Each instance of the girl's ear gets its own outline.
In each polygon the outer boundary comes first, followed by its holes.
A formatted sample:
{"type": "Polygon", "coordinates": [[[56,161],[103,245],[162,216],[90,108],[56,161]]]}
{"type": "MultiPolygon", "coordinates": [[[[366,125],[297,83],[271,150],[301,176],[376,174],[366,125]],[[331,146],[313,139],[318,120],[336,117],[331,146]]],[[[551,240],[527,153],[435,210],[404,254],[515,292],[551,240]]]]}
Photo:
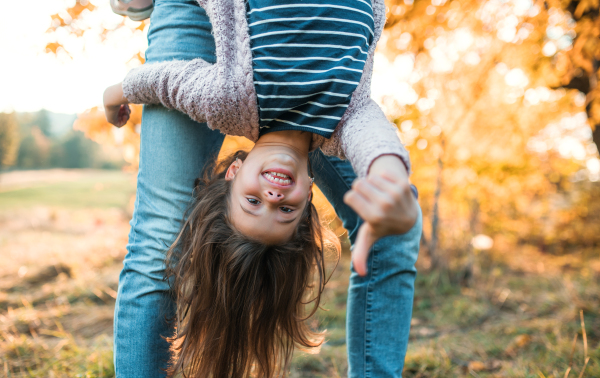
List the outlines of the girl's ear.
{"type": "Polygon", "coordinates": [[[233,180],[243,163],[243,161],[239,159],[237,159],[233,162],[232,162],[227,171],[225,177],[226,180],[229,181],[233,180]]]}
{"type": "Polygon", "coordinates": [[[313,183],[311,182],[309,189],[308,202],[310,202],[312,198],[313,190],[313,183]]]}

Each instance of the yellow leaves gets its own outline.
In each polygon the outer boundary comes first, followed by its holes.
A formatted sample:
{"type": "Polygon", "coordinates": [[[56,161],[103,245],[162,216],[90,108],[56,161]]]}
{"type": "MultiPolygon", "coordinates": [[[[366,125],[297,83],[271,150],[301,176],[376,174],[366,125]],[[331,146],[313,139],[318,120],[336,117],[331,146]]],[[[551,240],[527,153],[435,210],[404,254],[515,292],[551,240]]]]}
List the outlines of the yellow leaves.
{"type": "MultiPolygon", "coordinates": [[[[64,47],[62,43],[67,35],[79,38],[83,37],[84,33],[93,30],[99,36],[101,41],[105,40],[107,33],[115,29],[122,27],[128,27],[134,30],[139,30],[143,31],[148,22],[135,23],[135,27],[129,25],[125,26],[124,20],[118,25],[116,25],[109,30],[102,24],[96,26],[92,25],[84,19],[90,12],[94,12],[96,8],[89,0],[76,0],[73,6],[69,7],[58,13],[50,16],[52,20],[51,25],[46,32],[54,37],[54,42],[47,44],[46,49],[47,53],[56,55],[59,49],[64,47]],[[60,29],[61,33],[56,33],[60,29]],[[62,34],[65,30],[67,34],[62,34]],[[82,20],[84,22],[77,22],[82,20]]],[[[65,49],[65,52],[70,55],[70,52],[65,49]]]]}
{"type": "Polygon", "coordinates": [[[67,24],[59,14],[55,14],[51,16],[52,22],[53,27],[62,27],[67,25],[67,24]]]}
{"type": "Polygon", "coordinates": [[[599,94],[600,90],[596,90],[594,94],[596,95],[594,99],[592,101],[590,105],[589,116],[591,120],[590,124],[591,123],[596,125],[600,124],[600,99],[596,97],[599,94]]]}
{"type": "Polygon", "coordinates": [[[472,361],[468,362],[467,366],[467,370],[469,371],[476,372],[488,372],[500,369],[502,366],[501,362],[497,360],[491,360],[484,363],[485,362],[476,361],[472,361]]]}
{"type": "Polygon", "coordinates": [[[235,152],[239,150],[244,150],[249,151],[253,147],[254,143],[247,139],[243,137],[237,136],[226,136],[218,157],[220,159],[235,152]]]}
{"type": "Polygon", "coordinates": [[[468,369],[473,371],[477,372],[481,371],[486,370],[486,366],[483,362],[477,361],[472,361],[468,363],[468,369]]]}
{"type": "Polygon", "coordinates": [[[62,45],[56,42],[51,42],[46,45],[46,52],[54,54],[56,54],[58,49],[62,47],[62,45]]]}
{"type": "Polygon", "coordinates": [[[517,351],[522,348],[529,344],[532,340],[530,335],[526,334],[523,334],[516,337],[515,338],[509,345],[505,350],[505,353],[513,357],[515,356],[517,351]]]}
{"type": "Polygon", "coordinates": [[[71,7],[66,10],[71,17],[72,19],[76,19],[78,17],[82,14],[84,10],[92,11],[97,8],[93,5],[93,4],[86,0],[78,0],[73,7],[71,7]]]}
{"type": "Polygon", "coordinates": [[[84,0],[78,0],[74,6],[68,8],[63,12],[51,15],[52,25],[49,31],[55,30],[60,27],[64,27],[70,25],[73,21],[77,19],[83,14],[85,10],[90,11],[90,12],[96,9],[96,7],[88,1],[84,0]]]}
{"type": "Polygon", "coordinates": [[[116,128],[106,121],[104,111],[96,107],[88,110],[80,114],[74,124],[74,129],[82,131],[89,138],[103,145],[117,147],[122,151],[124,160],[130,164],[130,168],[137,169],[139,162],[139,155],[140,137],[139,132],[141,125],[142,105],[130,105],[131,109],[130,119],[126,125],[120,128],[116,128]]]}
{"type": "Polygon", "coordinates": [[[597,9],[599,5],[599,4],[598,0],[581,0],[577,6],[577,7],[574,12],[575,19],[576,18],[581,18],[582,15],[587,11],[593,9],[597,9]]]}
{"type": "Polygon", "coordinates": [[[149,19],[147,19],[142,21],[141,21],[137,27],[136,26],[135,30],[144,31],[144,30],[149,24],[149,19]]]}
{"type": "MultiPolygon", "coordinates": [[[[566,208],[557,208],[555,198],[588,189],[574,189],[570,180],[575,172],[586,169],[581,163],[562,157],[548,145],[548,152],[543,156],[528,150],[527,143],[532,136],[573,108],[572,98],[551,89],[554,85],[566,85],[578,73],[588,74],[592,57],[600,57],[599,30],[596,20],[587,17],[577,21],[574,35],[563,14],[559,23],[547,21],[550,15],[562,13],[566,3],[552,0],[553,11],[539,8],[540,15],[526,16],[518,29],[529,33],[521,43],[502,42],[492,30],[483,29],[476,11],[481,4],[471,1],[441,2],[435,17],[423,17],[427,5],[412,6],[412,1],[386,0],[390,8],[384,41],[378,51],[393,63],[387,75],[398,75],[397,58],[404,54],[411,55],[411,72],[405,72],[401,78],[422,99],[435,104],[421,109],[417,104],[391,102],[392,112],[405,137],[409,131],[415,135],[408,139],[414,173],[412,180],[419,188],[425,217],[430,217],[438,175],[437,160],[441,155],[443,170],[439,209],[444,227],[448,224],[448,235],[461,243],[459,251],[471,237],[455,230],[456,225],[469,224],[469,201],[475,200],[480,204],[479,231],[495,236],[504,234],[507,240],[538,245],[549,240],[575,242],[578,237],[587,242],[600,241],[600,226],[583,227],[583,218],[599,214],[600,206],[587,208],[585,201],[566,201],[566,208]],[[571,50],[565,49],[550,59],[541,54],[549,24],[557,25],[575,41],[571,50]],[[424,40],[432,42],[438,53],[449,45],[466,43],[463,50],[450,49],[445,56],[453,62],[451,72],[433,70],[430,65],[434,60],[424,40]],[[510,86],[506,80],[507,72],[520,69],[528,79],[526,86],[510,86]],[[464,64],[467,53],[477,53],[482,61],[476,65],[464,64]],[[399,125],[410,120],[412,126],[408,128],[399,125]],[[419,141],[427,147],[420,149],[414,144],[419,141]],[[526,106],[527,98],[536,100],[526,106]],[[527,90],[537,95],[527,97],[527,90]]],[[[106,145],[118,147],[134,168],[137,164],[141,107],[134,108],[131,122],[120,130],[106,123],[102,110],[92,109],[80,115],[75,126],[92,139],[106,145]]],[[[85,22],[77,22],[95,7],[86,0],[75,0],[72,7],[53,16],[52,32],[61,27],[71,35],[81,35],[85,22]]],[[[117,29],[131,31],[138,36],[146,30],[150,21],[131,22],[124,19],[107,29],[103,26],[86,32],[96,33],[101,41],[111,39],[117,29]]],[[[251,147],[244,139],[226,138],[223,151],[251,147]]],[[[593,101],[589,115],[593,123],[600,123],[600,101],[593,101]]],[[[61,53],[62,39],[58,38],[46,46],[48,53],[61,53]]],[[[130,66],[144,63],[144,53],[131,50],[130,66]]],[[[584,0],[577,10],[595,8],[599,0],[584,0]]],[[[442,237],[441,244],[444,249],[453,242],[442,237]]]]}
{"type": "Polygon", "coordinates": [[[140,52],[139,52],[133,56],[130,60],[129,62],[135,61],[139,62],[140,65],[144,63],[145,61],[145,55],[140,52]]]}

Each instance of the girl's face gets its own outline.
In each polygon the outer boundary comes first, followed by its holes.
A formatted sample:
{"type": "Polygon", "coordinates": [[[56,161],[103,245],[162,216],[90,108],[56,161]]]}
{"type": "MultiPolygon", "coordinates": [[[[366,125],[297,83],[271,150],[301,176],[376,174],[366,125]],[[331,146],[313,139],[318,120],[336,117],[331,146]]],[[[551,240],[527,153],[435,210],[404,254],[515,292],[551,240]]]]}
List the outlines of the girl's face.
{"type": "Polygon", "coordinates": [[[292,145],[270,144],[265,143],[255,146],[244,161],[238,160],[232,163],[226,174],[226,180],[233,180],[230,201],[231,222],[236,229],[248,237],[258,240],[266,244],[276,244],[283,243],[291,238],[298,224],[311,195],[312,181],[309,176],[307,167],[308,159],[308,152],[299,150],[292,145]]]}

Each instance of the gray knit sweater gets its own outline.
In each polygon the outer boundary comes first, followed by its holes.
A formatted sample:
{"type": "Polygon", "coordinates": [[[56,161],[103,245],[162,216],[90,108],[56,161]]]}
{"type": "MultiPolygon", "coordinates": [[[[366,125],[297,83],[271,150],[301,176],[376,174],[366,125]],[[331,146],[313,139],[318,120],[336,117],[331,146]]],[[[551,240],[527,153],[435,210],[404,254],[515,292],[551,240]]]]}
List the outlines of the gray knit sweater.
{"type": "MultiPolygon", "coordinates": [[[[259,119],[256,93],[253,81],[252,59],[245,0],[197,0],[205,10],[212,24],[216,48],[216,64],[211,64],[199,58],[189,61],[171,61],[143,65],[130,71],[123,82],[123,90],[126,97],[131,103],[160,104],[187,114],[197,122],[206,122],[211,129],[217,129],[226,134],[243,136],[255,142],[259,136],[259,119]]],[[[330,139],[313,133],[312,149],[319,147],[327,154],[349,159],[358,177],[365,177],[373,160],[382,155],[398,155],[411,173],[408,153],[398,138],[395,126],[389,122],[380,108],[370,97],[370,89],[373,66],[374,51],[385,24],[385,0],[372,0],[375,23],[374,43],[369,48],[367,61],[359,85],[353,94],[349,105],[330,139]]]]}

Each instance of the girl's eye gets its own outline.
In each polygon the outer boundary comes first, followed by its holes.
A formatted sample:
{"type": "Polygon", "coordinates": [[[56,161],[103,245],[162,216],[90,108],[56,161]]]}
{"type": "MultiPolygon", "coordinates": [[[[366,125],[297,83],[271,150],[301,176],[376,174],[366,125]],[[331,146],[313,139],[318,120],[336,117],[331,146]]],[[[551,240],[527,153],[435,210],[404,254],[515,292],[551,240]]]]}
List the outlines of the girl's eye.
{"type": "Polygon", "coordinates": [[[256,199],[252,198],[247,198],[247,201],[253,205],[257,205],[260,204],[260,201],[256,199]]]}
{"type": "Polygon", "coordinates": [[[294,211],[294,210],[287,207],[280,207],[281,211],[285,212],[286,213],[290,213],[294,211]]]}

